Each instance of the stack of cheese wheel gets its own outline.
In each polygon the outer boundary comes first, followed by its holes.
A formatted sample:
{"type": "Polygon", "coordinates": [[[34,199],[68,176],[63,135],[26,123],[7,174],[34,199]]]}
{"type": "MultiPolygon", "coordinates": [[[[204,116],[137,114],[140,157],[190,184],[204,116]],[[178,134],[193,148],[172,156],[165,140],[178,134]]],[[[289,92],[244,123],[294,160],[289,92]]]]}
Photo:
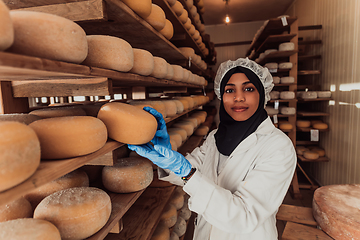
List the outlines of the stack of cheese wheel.
{"type": "Polygon", "coordinates": [[[1,114],[0,117],[0,121],[14,121],[26,124],[27,125],[37,120],[43,119],[40,117],[32,114],[20,113],[15,113],[13,114],[1,114]]]}
{"type": "Polygon", "coordinates": [[[141,17],[144,19],[148,17],[151,13],[152,7],[152,1],[150,0],[120,0],[123,2],[131,9],[141,17]]]}
{"type": "Polygon", "coordinates": [[[14,41],[8,51],[21,54],[61,61],[76,63],[82,63],[88,54],[88,46],[85,31],[76,23],[68,19],[56,15],[39,12],[14,10],[10,12],[15,34],[14,41]]]}
{"type": "Polygon", "coordinates": [[[51,107],[33,110],[34,111],[29,112],[29,114],[37,116],[42,119],[49,118],[59,117],[72,116],[86,116],[86,112],[81,107],[75,106],[70,106],[68,107],[51,107]]]}
{"type": "Polygon", "coordinates": [[[109,219],[111,211],[111,201],[109,195],[104,191],[100,189],[92,187],[76,187],[59,191],[52,194],[43,199],[36,208],[34,212],[34,218],[46,220],[54,224],[59,229],[62,239],[84,239],[92,235],[101,229],[109,219]]]}
{"type": "Polygon", "coordinates": [[[313,146],[315,147],[310,147],[311,151],[318,153],[319,157],[324,157],[325,155],[325,150],[317,146],[313,146]]]}
{"type": "Polygon", "coordinates": [[[71,172],[59,178],[37,188],[29,193],[26,194],[25,197],[31,204],[32,208],[35,209],[38,204],[46,197],[58,191],[70,188],[77,187],[89,187],[89,180],[88,176],[85,171],[78,169],[76,170],[71,172]]]}
{"type": "Polygon", "coordinates": [[[73,116],[71,117],[60,117],[44,119],[33,122],[29,125],[36,133],[39,139],[41,146],[41,157],[44,159],[58,159],[76,157],[88,154],[96,151],[105,145],[108,136],[107,133],[107,129],[104,123],[97,118],[89,116],[73,116]]]}
{"type": "Polygon", "coordinates": [[[283,84],[290,84],[295,82],[295,81],[294,77],[290,76],[286,77],[282,77],[280,78],[280,82],[283,84]]]}
{"type": "Polygon", "coordinates": [[[56,226],[48,221],[43,220],[39,219],[29,218],[22,218],[16,219],[0,223],[0,239],[23,240],[23,239],[32,240],[60,240],[65,239],[61,237],[61,236],[59,231],[56,226]]]}
{"type": "Polygon", "coordinates": [[[168,72],[168,65],[167,61],[163,58],[154,56],[153,59],[154,63],[154,67],[153,71],[150,75],[156,78],[160,78],[161,79],[165,78],[168,72]]]}
{"type": "Polygon", "coordinates": [[[360,220],[359,213],[360,191],[360,184],[343,184],[341,185],[330,185],[321,187],[315,190],[312,204],[313,214],[316,221],[324,232],[334,239],[359,239],[360,233],[360,220]]]}
{"type": "Polygon", "coordinates": [[[318,98],[330,98],[331,96],[331,92],[329,91],[317,91],[317,94],[318,98]]]}
{"type": "MultiPolygon", "coordinates": [[[[192,112],[191,117],[195,117],[199,120],[199,124],[201,124],[205,122],[207,116],[207,112],[205,111],[198,111],[193,113],[192,112]]],[[[198,99],[200,100],[200,104],[204,104],[203,103],[201,99],[203,98],[198,99]]]]}
{"type": "Polygon", "coordinates": [[[133,48],[134,59],[134,63],[132,68],[130,71],[131,73],[135,73],[140,75],[147,76],[151,74],[154,70],[154,58],[152,54],[148,51],[143,49],[133,48]]]}
{"type": "Polygon", "coordinates": [[[174,73],[172,80],[177,81],[182,81],[184,76],[184,74],[183,67],[182,67],[179,65],[171,65],[173,69],[174,73]]]}
{"type": "Polygon", "coordinates": [[[149,186],[153,179],[153,168],[151,163],[149,160],[142,157],[129,157],[127,158],[120,158],[116,160],[114,166],[104,166],[102,173],[102,181],[105,188],[113,192],[120,193],[127,193],[139,191],[144,189],[149,186]]]}
{"type": "Polygon", "coordinates": [[[299,91],[299,96],[304,99],[316,99],[317,97],[317,92],[315,91],[301,91],[300,93],[299,91]]]}
{"type": "Polygon", "coordinates": [[[29,178],[37,169],[40,163],[40,156],[41,152],[40,147],[40,143],[36,134],[33,129],[26,125],[25,124],[13,121],[2,121],[0,124],[0,164],[1,168],[0,175],[0,191],[3,191],[19,184],[29,178]]]}
{"type": "Polygon", "coordinates": [[[193,48],[189,47],[180,47],[179,49],[184,56],[188,58],[193,58],[193,57],[195,54],[195,52],[193,48]]]}
{"type": "Polygon", "coordinates": [[[109,137],[117,141],[122,142],[128,144],[143,144],[149,142],[154,136],[157,129],[157,122],[155,118],[149,113],[137,107],[128,104],[117,102],[113,102],[103,105],[100,110],[98,114],[98,118],[104,122],[107,128],[109,137]]]}
{"type": "Polygon", "coordinates": [[[123,72],[128,72],[133,68],[134,62],[134,55],[132,46],[126,41],[120,38],[111,36],[99,35],[87,35],[88,48],[89,48],[87,57],[83,63],[85,65],[103,68],[115,70],[123,72]]]}
{"type": "Polygon", "coordinates": [[[278,68],[278,63],[274,62],[269,62],[271,63],[266,63],[265,66],[267,68],[270,70],[277,70],[278,68]]]}
{"type": "Polygon", "coordinates": [[[24,218],[31,218],[33,214],[33,210],[31,205],[30,202],[23,197],[20,197],[20,198],[13,201],[5,205],[0,206],[0,222],[3,222],[15,219],[24,218]]]}
{"type": "Polygon", "coordinates": [[[1,24],[0,29],[0,51],[2,51],[8,48],[13,44],[14,38],[14,30],[13,26],[8,7],[7,7],[3,1],[0,1],[0,20],[1,24]]]}
{"type": "Polygon", "coordinates": [[[177,220],[178,214],[177,210],[174,205],[170,204],[167,204],[164,209],[160,217],[160,221],[164,223],[168,228],[170,228],[174,226],[177,220]]]}

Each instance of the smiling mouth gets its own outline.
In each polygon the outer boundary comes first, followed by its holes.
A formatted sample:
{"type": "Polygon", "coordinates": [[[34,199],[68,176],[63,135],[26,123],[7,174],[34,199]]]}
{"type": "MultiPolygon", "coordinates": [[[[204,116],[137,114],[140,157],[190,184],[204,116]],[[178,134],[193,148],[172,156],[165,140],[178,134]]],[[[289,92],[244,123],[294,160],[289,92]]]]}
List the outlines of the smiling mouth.
{"type": "Polygon", "coordinates": [[[231,109],[235,112],[243,112],[247,110],[249,108],[247,107],[232,107],[231,109]]]}

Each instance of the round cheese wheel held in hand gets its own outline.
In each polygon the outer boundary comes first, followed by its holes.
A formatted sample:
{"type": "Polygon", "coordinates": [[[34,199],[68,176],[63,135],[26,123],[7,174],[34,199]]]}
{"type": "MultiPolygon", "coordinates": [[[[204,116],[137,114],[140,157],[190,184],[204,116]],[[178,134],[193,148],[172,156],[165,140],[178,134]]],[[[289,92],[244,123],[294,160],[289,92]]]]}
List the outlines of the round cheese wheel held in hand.
{"type": "Polygon", "coordinates": [[[154,28],[158,31],[162,30],[165,26],[166,22],[166,17],[164,12],[162,8],[155,4],[152,4],[151,12],[149,16],[144,19],[146,21],[154,28]]]}
{"type": "Polygon", "coordinates": [[[9,12],[9,10],[5,3],[1,0],[0,1],[0,47],[0,51],[2,51],[10,47],[12,44],[14,40],[14,31],[12,21],[9,12]]]}
{"type": "Polygon", "coordinates": [[[47,221],[39,219],[29,218],[23,218],[19,219],[16,219],[0,223],[0,239],[15,240],[25,240],[23,239],[30,240],[61,240],[60,232],[53,224],[47,221]]]}
{"type": "Polygon", "coordinates": [[[120,0],[124,3],[136,13],[141,17],[144,19],[150,15],[152,7],[152,1],[150,0],[120,0]]]}
{"type": "Polygon", "coordinates": [[[111,36],[99,35],[87,35],[88,48],[89,48],[87,57],[83,63],[84,65],[97,67],[115,70],[124,72],[128,72],[132,69],[134,62],[134,55],[132,47],[128,42],[120,38],[115,37],[111,36]]]}
{"type": "Polygon", "coordinates": [[[119,158],[113,166],[104,166],[102,173],[102,181],[105,188],[110,191],[118,193],[127,193],[139,191],[144,189],[149,186],[153,179],[153,170],[152,163],[148,159],[141,157],[130,157],[126,158],[119,158]]]}
{"type": "Polygon", "coordinates": [[[37,169],[40,163],[40,143],[38,138],[33,129],[23,123],[7,121],[0,122],[0,191],[8,189],[22,182],[31,176],[37,169]]]}
{"type": "Polygon", "coordinates": [[[133,50],[134,56],[134,61],[133,68],[129,71],[132,73],[134,73],[146,76],[150,75],[153,72],[154,68],[154,58],[152,54],[148,51],[147,50],[134,48],[133,50]]]}
{"type": "Polygon", "coordinates": [[[156,132],[157,128],[157,122],[155,118],[149,113],[135,106],[123,103],[117,102],[112,102],[104,105],[100,109],[98,114],[98,118],[102,120],[105,124],[108,130],[109,137],[117,141],[122,142],[128,144],[144,144],[152,140],[156,132]]]}
{"type": "Polygon", "coordinates": [[[8,51],[21,54],[61,61],[76,63],[81,63],[86,57],[88,53],[88,46],[85,31],[76,23],[68,19],[56,15],[45,13],[28,11],[12,10],[10,13],[14,28],[14,42],[8,51]]]}
{"type": "Polygon", "coordinates": [[[84,239],[92,235],[101,229],[105,225],[109,218],[111,213],[111,201],[109,195],[104,191],[100,189],[92,187],[75,187],[56,192],[44,198],[36,208],[34,212],[34,219],[42,219],[51,222],[59,229],[62,240],[79,239],[84,239]]]}
{"type": "Polygon", "coordinates": [[[87,116],[72,116],[70,117],[63,117],[43,119],[34,122],[29,125],[36,133],[40,141],[41,149],[41,155],[42,159],[58,159],[76,157],[92,153],[104,146],[107,140],[107,130],[104,123],[95,117],[87,116]]]}

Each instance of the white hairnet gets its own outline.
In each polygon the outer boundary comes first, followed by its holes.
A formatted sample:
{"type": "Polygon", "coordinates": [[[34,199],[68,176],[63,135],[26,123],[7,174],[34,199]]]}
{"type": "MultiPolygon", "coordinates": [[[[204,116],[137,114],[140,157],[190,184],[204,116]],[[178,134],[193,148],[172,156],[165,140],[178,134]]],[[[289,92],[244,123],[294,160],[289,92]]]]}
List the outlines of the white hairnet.
{"type": "Polygon", "coordinates": [[[240,66],[248,69],[255,73],[257,75],[264,87],[265,99],[265,106],[270,99],[270,95],[269,94],[271,91],[274,85],[272,76],[267,68],[261,66],[255,62],[246,58],[238,58],[237,60],[233,61],[229,60],[225,62],[221,63],[221,64],[218,69],[214,82],[214,89],[215,93],[220,100],[221,100],[220,89],[221,82],[226,73],[231,69],[240,66]]]}

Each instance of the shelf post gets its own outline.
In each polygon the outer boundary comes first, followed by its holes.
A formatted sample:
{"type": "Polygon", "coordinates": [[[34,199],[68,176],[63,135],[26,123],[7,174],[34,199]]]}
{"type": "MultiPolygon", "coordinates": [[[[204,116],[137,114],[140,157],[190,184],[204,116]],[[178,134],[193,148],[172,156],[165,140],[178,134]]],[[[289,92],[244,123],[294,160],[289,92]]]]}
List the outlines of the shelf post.
{"type": "Polygon", "coordinates": [[[28,98],[14,98],[13,95],[11,83],[10,81],[0,81],[0,114],[21,113],[28,113],[29,111],[29,105],[28,98]]]}

